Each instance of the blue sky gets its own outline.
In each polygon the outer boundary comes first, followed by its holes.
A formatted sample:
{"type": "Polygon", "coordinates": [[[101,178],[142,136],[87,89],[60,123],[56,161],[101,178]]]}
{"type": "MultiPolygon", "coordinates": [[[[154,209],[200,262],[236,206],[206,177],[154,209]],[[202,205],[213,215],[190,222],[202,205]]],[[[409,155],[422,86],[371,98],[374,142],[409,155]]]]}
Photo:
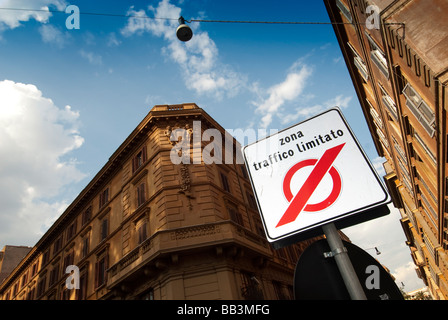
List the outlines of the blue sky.
{"type": "MultiPolygon", "coordinates": [[[[195,35],[190,42],[182,43],[174,37],[180,14],[186,19],[217,20],[329,22],[323,2],[295,0],[247,0],[241,1],[193,0],[78,1],[52,0],[0,0],[0,8],[31,9],[62,11],[50,13],[42,11],[0,10],[0,201],[3,207],[0,213],[0,245],[33,245],[107,161],[110,156],[154,105],[193,102],[205,110],[226,129],[283,129],[331,107],[339,106],[372,162],[380,169],[381,160],[376,153],[331,25],[296,25],[190,22],[195,35]],[[68,29],[65,22],[71,15],[64,12],[69,4],[78,6],[81,12],[79,29],[68,29]],[[122,16],[92,15],[84,13],[113,14],[122,16]]],[[[424,285],[416,280],[396,211],[387,217],[344,230],[359,247],[366,248],[377,246],[383,253],[378,257],[410,291],[424,285]]]]}

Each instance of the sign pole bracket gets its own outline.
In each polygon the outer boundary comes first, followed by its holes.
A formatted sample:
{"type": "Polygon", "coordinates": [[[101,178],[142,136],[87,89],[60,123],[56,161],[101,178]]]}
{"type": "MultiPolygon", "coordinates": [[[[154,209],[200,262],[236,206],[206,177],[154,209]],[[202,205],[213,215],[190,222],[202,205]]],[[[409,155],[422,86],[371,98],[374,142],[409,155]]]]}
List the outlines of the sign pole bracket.
{"type": "Polygon", "coordinates": [[[346,249],[343,244],[337,229],[333,223],[329,223],[322,226],[324,232],[330,247],[331,252],[329,256],[333,256],[335,260],[344,282],[352,300],[367,300],[366,296],[357,276],[349,257],[346,249]]]}

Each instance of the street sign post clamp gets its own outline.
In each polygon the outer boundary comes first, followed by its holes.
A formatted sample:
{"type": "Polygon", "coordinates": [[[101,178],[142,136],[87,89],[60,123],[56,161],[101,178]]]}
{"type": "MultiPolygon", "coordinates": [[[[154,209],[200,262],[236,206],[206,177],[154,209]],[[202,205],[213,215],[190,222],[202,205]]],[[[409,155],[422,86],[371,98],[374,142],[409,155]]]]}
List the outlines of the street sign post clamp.
{"type": "Polygon", "coordinates": [[[334,257],[339,254],[343,253],[348,252],[346,247],[341,247],[343,248],[337,248],[329,252],[324,252],[323,254],[325,258],[330,258],[334,257]]]}
{"type": "Polygon", "coordinates": [[[354,300],[366,300],[365,292],[364,292],[360,282],[354,269],[349,257],[347,250],[343,244],[342,240],[334,223],[329,223],[322,226],[324,232],[328,242],[331,252],[338,252],[338,254],[334,255],[335,259],[337,265],[350,296],[354,300]]]}

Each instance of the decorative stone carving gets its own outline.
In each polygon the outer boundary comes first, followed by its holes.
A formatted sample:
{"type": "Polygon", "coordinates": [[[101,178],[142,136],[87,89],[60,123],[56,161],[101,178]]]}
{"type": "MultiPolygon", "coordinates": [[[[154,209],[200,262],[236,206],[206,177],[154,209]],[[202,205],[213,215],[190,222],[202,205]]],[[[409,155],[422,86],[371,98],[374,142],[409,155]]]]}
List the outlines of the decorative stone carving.
{"type": "Polygon", "coordinates": [[[204,225],[200,226],[196,226],[183,229],[179,230],[177,230],[171,233],[171,239],[174,240],[179,240],[183,239],[209,235],[220,233],[220,227],[216,225],[204,225]]]}
{"type": "Polygon", "coordinates": [[[186,164],[182,164],[180,168],[181,184],[180,188],[180,192],[185,193],[185,194],[189,193],[191,185],[191,181],[189,173],[188,167],[186,164]]]}
{"type": "Polygon", "coordinates": [[[190,145],[192,140],[193,134],[193,130],[187,122],[183,128],[177,124],[173,127],[167,126],[164,134],[168,139],[173,146],[173,150],[177,151],[178,156],[189,160],[185,161],[182,161],[180,168],[180,188],[179,193],[185,194],[188,199],[188,206],[191,211],[192,207],[191,199],[195,198],[192,197],[190,191],[191,185],[191,181],[190,177],[189,170],[187,163],[191,163],[190,154],[190,145]]]}

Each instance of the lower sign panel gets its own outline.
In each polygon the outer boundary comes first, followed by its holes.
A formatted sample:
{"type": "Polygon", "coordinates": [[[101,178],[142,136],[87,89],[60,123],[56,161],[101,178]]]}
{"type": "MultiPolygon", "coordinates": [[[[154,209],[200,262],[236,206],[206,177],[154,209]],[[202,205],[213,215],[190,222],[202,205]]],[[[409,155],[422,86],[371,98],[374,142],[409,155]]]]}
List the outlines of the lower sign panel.
{"type": "MultiPolygon", "coordinates": [[[[323,254],[330,251],[327,240],[323,239],[315,242],[306,249],[301,256],[297,264],[294,277],[294,292],[296,300],[350,300],[350,296],[346,288],[334,258],[331,257],[327,258],[323,254]]],[[[343,241],[344,245],[347,249],[350,259],[368,300],[404,300],[403,296],[390,275],[375,259],[366,252],[358,247],[348,242],[343,241]]]]}

